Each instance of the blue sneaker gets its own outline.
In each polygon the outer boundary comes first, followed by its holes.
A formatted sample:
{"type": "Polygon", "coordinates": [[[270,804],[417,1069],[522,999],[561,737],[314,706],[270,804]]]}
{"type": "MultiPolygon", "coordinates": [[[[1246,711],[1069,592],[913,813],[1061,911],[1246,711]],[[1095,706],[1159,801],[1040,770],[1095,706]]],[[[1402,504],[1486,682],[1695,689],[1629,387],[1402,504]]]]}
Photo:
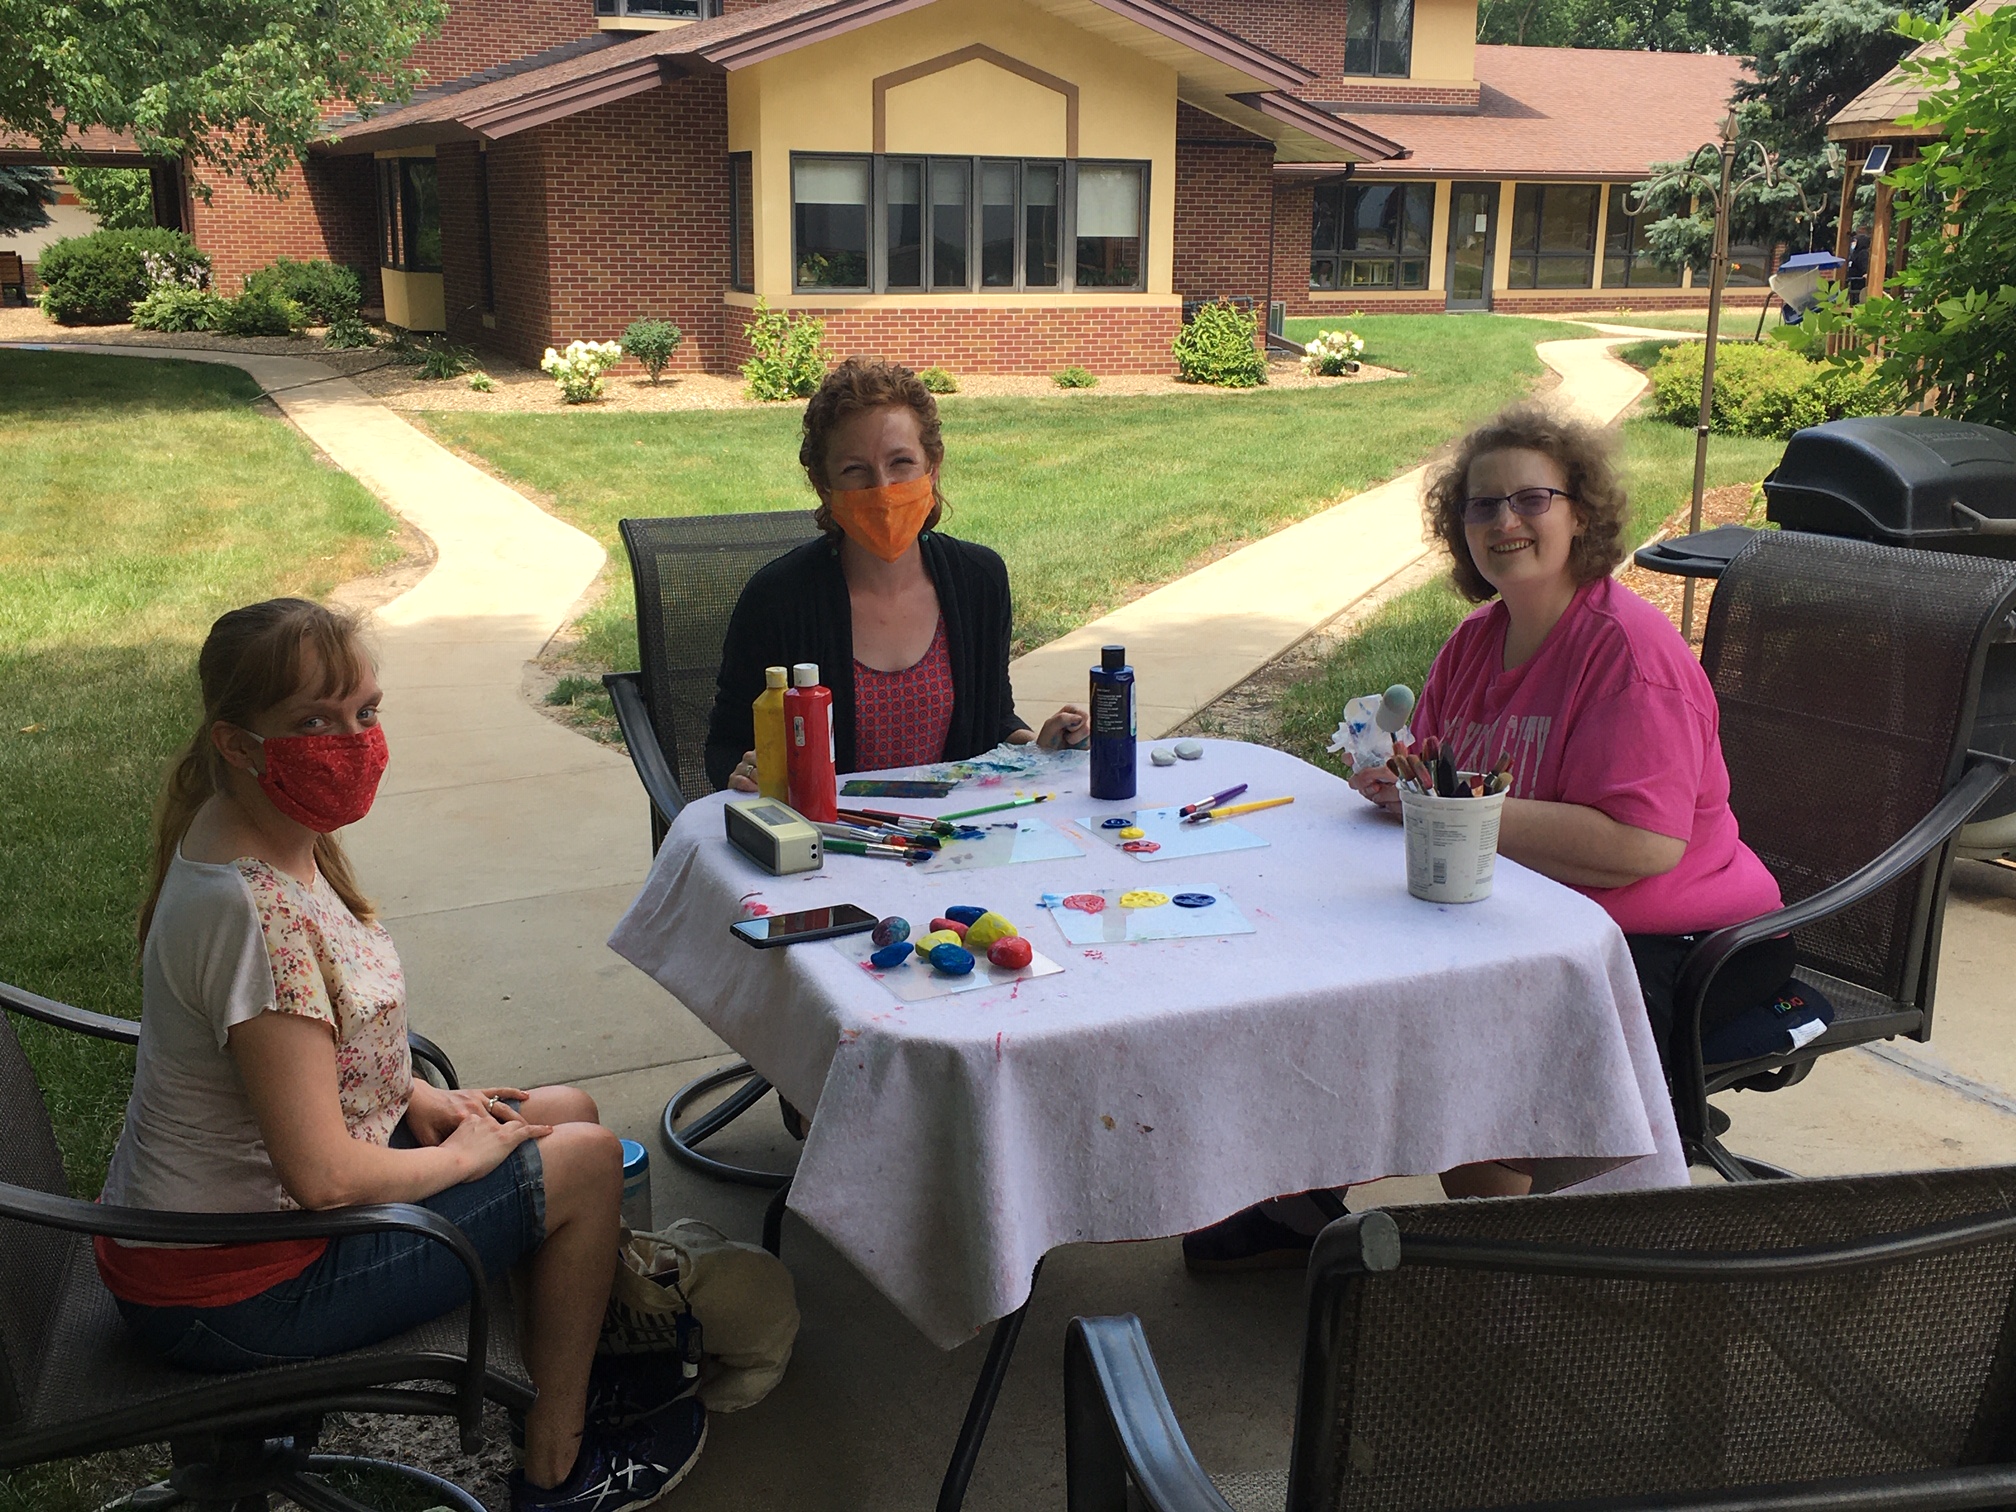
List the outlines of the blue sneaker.
{"type": "Polygon", "coordinates": [[[605,1428],[590,1422],[573,1471],[563,1483],[551,1489],[534,1487],[525,1481],[522,1470],[514,1470],[508,1480],[510,1512],[628,1512],[649,1506],[677,1486],[697,1462],[707,1436],[707,1414],[696,1397],[689,1396],[626,1430],[605,1428]]]}
{"type": "Polygon", "coordinates": [[[623,1428],[652,1417],[695,1392],[698,1386],[699,1368],[697,1352],[691,1361],[674,1355],[598,1356],[592,1362],[586,1411],[588,1421],[612,1428],[623,1428]]]}

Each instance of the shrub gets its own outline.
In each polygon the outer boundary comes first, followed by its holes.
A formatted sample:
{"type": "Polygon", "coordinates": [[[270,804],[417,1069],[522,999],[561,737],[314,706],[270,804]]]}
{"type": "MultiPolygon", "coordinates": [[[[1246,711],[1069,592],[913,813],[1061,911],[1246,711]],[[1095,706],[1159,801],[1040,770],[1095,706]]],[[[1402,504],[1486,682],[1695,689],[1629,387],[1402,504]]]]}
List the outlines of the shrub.
{"type": "Polygon", "coordinates": [[[1242,389],[1267,383],[1266,356],[1256,347],[1257,317],[1225,300],[1201,306],[1171,344],[1184,381],[1242,389]]]}
{"type": "MultiPolygon", "coordinates": [[[[1710,429],[1720,433],[1768,439],[1786,439],[1796,430],[1841,417],[1895,412],[1899,398],[1893,386],[1876,378],[1868,366],[1837,367],[1816,363],[1779,344],[1718,343],[1710,429]]],[[[1705,342],[1694,341],[1668,346],[1650,372],[1653,413],[1670,423],[1692,425],[1698,420],[1705,342]]]]}
{"type": "Polygon", "coordinates": [[[1068,389],[1088,389],[1096,386],[1099,380],[1095,375],[1081,365],[1074,364],[1051,376],[1052,380],[1058,387],[1068,389]]]}
{"type": "Polygon", "coordinates": [[[372,348],[377,345],[377,333],[356,314],[331,320],[323,338],[324,346],[333,349],[351,349],[372,348]]]}
{"type": "Polygon", "coordinates": [[[496,391],[498,387],[496,381],[485,372],[478,371],[469,377],[469,387],[472,391],[482,393],[490,393],[496,391]]]}
{"type": "Polygon", "coordinates": [[[638,360],[646,369],[652,383],[656,385],[683,338],[681,330],[671,322],[653,319],[643,319],[632,322],[619,340],[623,351],[638,360]]]}
{"type": "Polygon", "coordinates": [[[355,318],[361,306],[361,282],[355,270],[320,259],[301,261],[280,257],[246,277],[244,285],[246,292],[258,291],[289,299],[301,306],[311,324],[328,325],[345,318],[355,318]]]}
{"type": "Polygon", "coordinates": [[[1347,330],[1322,331],[1306,346],[1301,365],[1305,373],[1320,376],[1340,376],[1357,372],[1360,366],[1358,359],[1364,351],[1364,340],[1354,332],[1347,330]]]}
{"type": "Polygon", "coordinates": [[[825,372],[830,357],[824,345],[824,322],[810,316],[794,319],[783,312],[770,309],[765,300],[759,299],[744,333],[752,348],[752,357],[741,366],[750,397],[767,402],[807,397],[815,391],[825,372]]]}
{"type": "Polygon", "coordinates": [[[157,281],[201,284],[210,264],[185,233],[157,228],[134,230],[97,231],[85,236],[60,239],[45,249],[38,267],[43,312],[61,324],[115,324],[129,319],[133,304],[144,298],[157,281]],[[149,270],[146,256],[154,253],[159,276],[149,270]]]}
{"type": "Polygon", "coordinates": [[[428,380],[445,380],[459,377],[474,369],[473,355],[465,348],[448,343],[443,339],[429,342],[419,364],[419,377],[428,380]]]}
{"type": "Polygon", "coordinates": [[[292,335],[307,324],[307,316],[301,306],[292,300],[269,291],[249,289],[236,298],[219,302],[215,329],[224,334],[239,337],[292,335]]]}
{"type": "Polygon", "coordinates": [[[226,302],[210,291],[165,283],[156,286],[132,308],[131,322],[136,328],[166,332],[208,331],[214,329],[226,302]]]}
{"type": "Polygon", "coordinates": [[[953,375],[941,366],[931,366],[919,372],[918,377],[924,388],[932,394],[948,394],[958,392],[959,385],[953,375]]]}
{"type": "Polygon", "coordinates": [[[571,404],[583,403],[600,396],[604,387],[602,375],[623,357],[623,348],[619,342],[592,342],[576,340],[568,345],[564,352],[548,347],[541,364],[542,370],[553,376],[565,401],[571,404]]]}

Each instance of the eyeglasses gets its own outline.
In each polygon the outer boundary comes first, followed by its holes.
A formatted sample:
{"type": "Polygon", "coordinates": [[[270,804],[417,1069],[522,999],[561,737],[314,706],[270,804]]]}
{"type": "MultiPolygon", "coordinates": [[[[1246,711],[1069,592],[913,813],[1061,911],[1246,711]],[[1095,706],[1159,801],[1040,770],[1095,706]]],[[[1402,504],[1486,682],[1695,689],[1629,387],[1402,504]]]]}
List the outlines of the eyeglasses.
{"type": "Polygon", "coordinates": [[[1498,518],[1502,506],[1508,505],[1515,514],[1524,518],[1533,518],[1547,513],[1556,497],[1572,499],[1572,495],[1562,490],[1550,487],[1531,487],[1501,496],[1481,496],[1464,499],[1461,518],[1466,525],[1482,525],[1492,523],[1498,518]]]}

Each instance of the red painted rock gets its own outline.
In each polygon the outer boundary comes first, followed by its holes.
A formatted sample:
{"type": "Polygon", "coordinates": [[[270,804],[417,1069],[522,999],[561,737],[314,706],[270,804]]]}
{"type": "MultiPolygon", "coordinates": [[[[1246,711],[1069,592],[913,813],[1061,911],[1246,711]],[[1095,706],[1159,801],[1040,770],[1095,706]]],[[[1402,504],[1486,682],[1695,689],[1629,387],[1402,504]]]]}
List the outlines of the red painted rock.
{"type": "Polygon", "coordinates": [[[997,940],[988,948],[987,957],[993,965],[1007,969],[1016,970],[1026,967],[1032,962],[1033,948],[1027,939],[1019,936],[1008,936],[997,940]]]}
{"type": "Polygon", "coordinates": [[[936,933],[949,930],[964,940],[969,926],[965,923],[946,917],[933,918],[930,924],[930,933],[936,933]]]}

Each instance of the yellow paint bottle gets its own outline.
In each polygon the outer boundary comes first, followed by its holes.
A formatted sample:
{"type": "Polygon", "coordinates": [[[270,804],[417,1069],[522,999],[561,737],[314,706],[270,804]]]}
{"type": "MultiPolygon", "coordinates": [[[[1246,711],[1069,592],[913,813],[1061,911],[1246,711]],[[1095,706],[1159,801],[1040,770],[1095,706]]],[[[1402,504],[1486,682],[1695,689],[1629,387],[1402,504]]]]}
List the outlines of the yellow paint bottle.
{"type": "Polygon", "coordinates": [[[762,796],[786,802],[788,789],[786,732],[784,705],[789,670],[781,665],[765,668],[766,688],[753,703],[754,731],[758,789],[762,796]]]}

